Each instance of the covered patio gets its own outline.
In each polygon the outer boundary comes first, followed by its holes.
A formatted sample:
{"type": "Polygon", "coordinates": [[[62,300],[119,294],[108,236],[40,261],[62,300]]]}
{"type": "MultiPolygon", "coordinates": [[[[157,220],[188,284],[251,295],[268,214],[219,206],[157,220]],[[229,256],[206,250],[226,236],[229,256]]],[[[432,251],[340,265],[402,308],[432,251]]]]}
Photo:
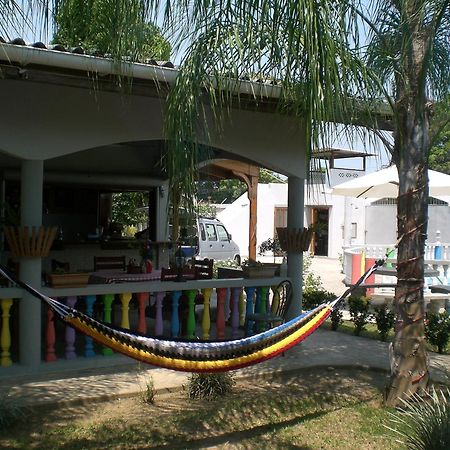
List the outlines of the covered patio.
{"type": "MultiPolygon", "coordinates": [[[[167,176],[161,163],[165,146],[163,131],[165,97],[177,75],[177,69],[154,65],[124,64],[120,70],[108,59],[23,45],[2,44],[0,93],[9,114],[0,122],[0,162],[3,198],[6,183],[14,179],[20,186],[20,226],[39,227],[46,221],[43,199],[44,186],[51,185],[56,188],[88,186],[94,188],[148,190],[153,199],[154,221],[150,237],[154,241],[167,241],[167,176]],[[130,83],[119,89],[117,82],[118,73],[128,75],[130,83]]],[[[217,324],[212,334],[209,314],[202,315],[202,338],[206,339],[213,334],[220,339],[225,338],[225,304],[231,305],[230,326],[235,337],[244,320],[246,312],[253,312],[255,306],[244,299],[256,297],[256,302],[263,306],[270,286],[277,285],[281,278],[188,281],[183,283],[157,281],[98,285],[75,288],[42,287],[41,273],[49,260],[41,257],[20,257],[20,278],[50,296],[64,299],[65,303],[83,308],[88,314],[100,309],[106,321],[111,320],[111,310],[115,295],[120,297],[120,325],[124,328],[132,328],[144,333],[161,334],[162,302],[167,293],[171,293],[173,311],[178,310],[177,302],[183,291],[189,297],[191,318],[197,291],[202,290],[206,312],[212,290],[216,290],[218,302],[217,324]],[[145,312],[151,294],[156,309],[155,329],[148,329],[145,312]],[[132,296],[137,302],[131,318],[129,313],[132,296]]],[[[220,132],[211,125],[209,137],[201,142],[210,149],[203,165],[215,165],[215,171],[236,171],[236,167],[265,167],[286,175],[289,180],[289,205],[288,228],[303,228],[303,192],[306,175],[305,136],[302,125],[297,119],[277,113],[274,100],[279,94],[278,88],[271,85],[244,83],[236,94],[241,100],[240,109],[234,109],[220,132]],[[254,89],[260,93],[257,104],[251,94],[254,89]]],[[[15,349],[18,356],[14,362],[38,369],[42,361],[50,362],[61,356],[70,359],[81,356],[94,356],[92,340],[86,339],[81,350],[74,345],[81,339],[67,326],[63,336],[56,336],[52,314],[44,315],[40,302],[19,288],[3,286],[0,290],[1,314],[1,371],[12,365],[11,348],[15,349]],[[55,345],[61,338],[65,341],[62,354],[55,353],[55,345]]],[[[293,284],[293,303],[289,312],[290,316],[296,316],[301,310],[301,288],[302,252],[290,251],[288,255],[288,276],[293,284]]],[[[179,320],[174,313],[170,323],[172,334],[176,336],[179,320]]],[[[195,330],[195,317],[187,333],[192,337],[195,330]]],[[[2,251],[1,260],[5,264],[9,254],[2,251]]],[[[111,352],[102,348],[101,353],[107,355],[111,352]]],[[[255,182],[249,176],[247,185],[255,182]]]]}

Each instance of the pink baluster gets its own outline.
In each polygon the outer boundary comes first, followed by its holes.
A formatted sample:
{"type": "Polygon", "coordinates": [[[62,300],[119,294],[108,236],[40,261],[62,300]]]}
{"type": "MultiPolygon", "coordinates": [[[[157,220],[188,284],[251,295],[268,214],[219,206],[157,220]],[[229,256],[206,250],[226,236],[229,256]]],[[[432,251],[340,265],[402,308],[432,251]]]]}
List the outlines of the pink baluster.
{"type": "Polygon", "coordinates": [[[138,309],[138,325],[137,330],[139,333],[146,334],[147,330],[145,313],[146,303],[149,297],[149,293],[137,293],[138,309]]]}
{"type": "Polygon", "coordinates": [[[231,317],[232,337],[235,338],[239,335],[239,300],[242,289],[241,287],[232,288],[231,301],[231,317]]]}
{"type": "Polygon", "coordinates": [[[225,306],[228,289],[226,288],[217,288],[217,316],[216,320],[217,332],[217,339],[221,340],[225,338],[225,306]]]}
{"type": "Polygon", "coordinates": [[[57,360],[55,352],[55,346],[56,338],[54,318],[54,314],[53,309],[47,308],[47,313],[46,336],[46,347],[45,362],[52,362],[57,360]]]}
{"type": "Polygon", "coordinates": [[[156,295],[156,307],[155,328],[155,336],[159,336],[163,335],[163,315],[162,317],[163,300],[165,296],[165,292],[158,292],[156,295]]]}
{"type": "MultiPolygon", "coordinates": [[[[75,352],[75,343],[76,333],[74,329],[70,326],[66,324],[65,331],[65,339],[66,343],[65,354],[65,358],[70,360],[78,358],[75,352]]],[[[77,301],[77,296],[71,296],[66,298],[66,302],[67,306],[73,308],[77,301]]]]}

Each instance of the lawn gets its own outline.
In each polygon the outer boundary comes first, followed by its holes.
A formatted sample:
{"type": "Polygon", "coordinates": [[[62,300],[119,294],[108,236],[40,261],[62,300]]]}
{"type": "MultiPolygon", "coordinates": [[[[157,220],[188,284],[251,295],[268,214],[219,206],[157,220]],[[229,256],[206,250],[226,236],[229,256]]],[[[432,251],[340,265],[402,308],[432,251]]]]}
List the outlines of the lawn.
{"type": "MultiPolygon", "coordinates": [[[[377,327],[375,323],[367,323],[364,329],[359,336],[377,340],[381,340],[377,327]]],[[[354,325],[352,321],[348,320],[344,320],[339,326],[337,331],[348,334],[354,335],[354,325]]],[[[388,333],[386,338],[386,342],[391,342],[394,338],[394,332],[392,328],[388,333]]],[[[432,352],[436,352],[437,348],[425,341],[427,350],[432,352]]],[[[322,326],[324,329],[331,330],[331,323],[328,319],[322,326]]],[[[450,342],[444,350],[444,354],[450,354],[450,342]]]]}
{"type": "Polygon", "coordinates": [[[155,405],[144,404],[139,398],[130,398],[101,403],[30,412],[25,423],[20,423],[0,434],[0,448],[31,449],[132,449],[155,448],[175,449],[196,448],[259,449],[263,448],[284,449],[401,449],[405,448],[385,426],[389,424],[389,411],[381,407],[382,389],[386,380],[384,375],[377,372],[358,370],[334,370],[312,369],[291,375],[264,381],[257,379],[237,382],[232,395],[224,399],[212,401],[188,400],[184,391],[156,396],[155,405]]]}

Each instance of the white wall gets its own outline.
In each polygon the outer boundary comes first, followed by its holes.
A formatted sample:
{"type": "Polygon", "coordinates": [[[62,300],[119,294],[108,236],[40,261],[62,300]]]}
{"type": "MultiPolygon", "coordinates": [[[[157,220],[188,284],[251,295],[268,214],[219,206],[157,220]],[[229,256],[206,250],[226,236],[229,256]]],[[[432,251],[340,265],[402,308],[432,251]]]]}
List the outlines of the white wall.
{"type": "MultiPolygon", "coordinates": [[[[315,185],[307,187],[305,202],[305,213],[304,222],[307,227],[311,222],[311,208],[319,206],[329,208],[329,226],[328,257],[337,258],[342,252],[342,246],[358,243],[364,243],[365,225],[364,207],[365,201],[360,199],[349,199],[344,197],[331,195],[322,186],[315,185]],[[350,222],[357,222],[357,235],[355,239],[350,238],[350,222]],[[345,240],[343,236],[343,230],[345,234],[345,240]]],[[[273,237],[274,231],[274,207],[287,207],[287,197],[288,189],[287,184],[276,183],[258,184],[257,233],[257,253],[261,242],[273,237]]],[[[239,246],[243,258],[248,257],[249,201],[245,193],[216,216],[223,222],[235,241],[239,246]]]]}
{"type": "MultiPolygon", "coordinates": [[[[397,216],[396,205],[368,205],[366,208],[366,244],[391,244],[396,242],[397,238],[397,216]]],[[[435,242],[436,238],[436,232],[438,229],[441,233],[440,242],[450,242],[450,206],[444,205],[429,205],[428,210],[428,242],[435,242]]]]}

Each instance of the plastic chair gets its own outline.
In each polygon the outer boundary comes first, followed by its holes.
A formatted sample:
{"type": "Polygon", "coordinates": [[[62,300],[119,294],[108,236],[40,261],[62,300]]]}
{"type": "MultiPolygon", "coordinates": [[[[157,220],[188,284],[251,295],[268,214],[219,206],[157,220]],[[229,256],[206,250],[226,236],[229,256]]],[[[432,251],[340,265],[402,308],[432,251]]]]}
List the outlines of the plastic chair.
{"type": "Polygon", "coordinates": [[[251,321],[255,323],[257,329],[265,328],[266,329],[279,325],[285,321],[285,316],[290,306],[292,295],[292,285],[289,280],[285,280],[278,285],[274,290],[272,303],[270,312],[266,313],[257,313],[249,314],[246,318],[246,322],[245,329],[247,329],[247,322],[251,321]]]}

